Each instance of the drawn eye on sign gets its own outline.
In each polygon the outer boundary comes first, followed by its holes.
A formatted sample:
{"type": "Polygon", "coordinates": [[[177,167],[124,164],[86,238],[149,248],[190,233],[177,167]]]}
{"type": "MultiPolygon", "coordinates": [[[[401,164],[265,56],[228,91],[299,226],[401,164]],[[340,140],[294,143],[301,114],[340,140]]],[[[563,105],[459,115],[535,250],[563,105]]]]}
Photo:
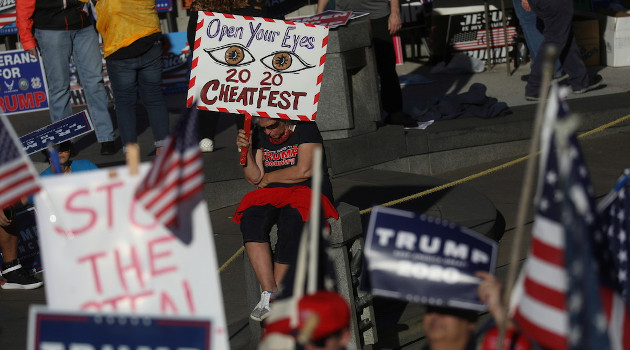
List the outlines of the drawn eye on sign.
{"type": "Polygon", "coordinates": [[[260,59],[260,62],[266,67],[270,69],[279,73],[293,73],[307,69],[316,67],[307,63],[298,55],[292,52],[286,51],[278,51],[280,52],[275,52],[260,59]]]}
{"type": "Polygon", "coordinates": [[[256,60],[247,48],[240,44],[236,43],[237,44],[230,44],[222,46],[217,48],[211,49],[203,49],[213,60],[219,64],[226,66],[244,66],[250,64],[256,60]]]}

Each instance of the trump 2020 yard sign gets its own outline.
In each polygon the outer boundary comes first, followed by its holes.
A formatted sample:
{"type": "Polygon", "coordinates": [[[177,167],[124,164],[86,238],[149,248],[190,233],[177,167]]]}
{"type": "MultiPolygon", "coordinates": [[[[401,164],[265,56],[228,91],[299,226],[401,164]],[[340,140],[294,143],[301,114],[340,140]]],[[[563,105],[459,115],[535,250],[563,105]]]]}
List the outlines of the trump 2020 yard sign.
{"type": "Polygon", "coordinates": [[[310,121],[315,120],[323,72],[328,36],[328,27],[287,21],[200,11],[196,30],[187,103],[190,108],[196,100],[198,108],[201,109],[266,117],[310,121]]]}

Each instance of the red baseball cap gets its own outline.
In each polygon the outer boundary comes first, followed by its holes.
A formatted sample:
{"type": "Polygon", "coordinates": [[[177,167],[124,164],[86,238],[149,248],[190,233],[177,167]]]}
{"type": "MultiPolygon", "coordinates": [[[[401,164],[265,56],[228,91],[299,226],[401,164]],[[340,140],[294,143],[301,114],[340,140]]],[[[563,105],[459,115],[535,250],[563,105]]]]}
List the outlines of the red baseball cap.
{"type": "Polygon", "coordinates": [[[299,329],[302,329],[304,324],[311,314],[316,314],[318,318],[318,322],[316,327],[311,336],[311,339],[319,339],[329,335],[335,332],[343,329],[349,326],[350,318],[350,311],[347,303],[338,293],[326,291],[317,291],[316,293],[303,296],[298,305],[299,313],[299,329]]]}

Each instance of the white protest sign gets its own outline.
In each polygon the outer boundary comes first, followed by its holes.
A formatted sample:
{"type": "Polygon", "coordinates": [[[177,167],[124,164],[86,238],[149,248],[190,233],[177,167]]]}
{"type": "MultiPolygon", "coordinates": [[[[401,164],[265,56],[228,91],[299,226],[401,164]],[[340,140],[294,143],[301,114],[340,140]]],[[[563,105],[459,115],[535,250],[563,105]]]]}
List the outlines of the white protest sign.
{"type": "Polygon", "coordinates": [[[138,176],[130,176],[126,167],[121,167],[62,176],[42,177],[42,191],[35,197],[42,258],[45,270],[47,304],[52,309],[68,311],[115,312],[209,317],[212,321],[211,349],[227,349],[229,345],[220,284],[217,270],[216,255],[206,202],[202,201],[193,209],[192,240],[188,246],[179,240],[134,200],[134,192],[139,182],[149,170],[149,164],[143,164],[138,176]]]}
{"type": "Polygon", "coordinates": [[[315,120],[322,78],[328,39],[328,27],[294,22],[208,12],[200,12],[196,31],[187,102],[190,108],[196,99],[200,109],[267,117],[311,121],[315,120]]]}

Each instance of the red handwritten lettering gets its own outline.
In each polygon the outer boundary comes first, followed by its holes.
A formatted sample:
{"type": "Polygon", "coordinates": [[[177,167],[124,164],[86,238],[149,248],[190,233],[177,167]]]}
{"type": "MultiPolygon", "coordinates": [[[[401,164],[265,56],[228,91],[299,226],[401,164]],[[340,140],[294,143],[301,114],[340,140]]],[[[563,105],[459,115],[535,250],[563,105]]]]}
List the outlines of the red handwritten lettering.
{"type": "Polygon", "coordinates": [[[174,235],[170,234],[169,235],[154,239],[148,242],[148,244],[150,271],[152,277],[159,275],[177,271],[177,266],[175,265],[164,267],[160,269],[156,265],[156,260],[169,257],[173,254],[171,250],[167,250],[160,253],[156,252],[156,247],[158,244],[167,243],[172,241],[176,239],[174,235]]]}
{"type": "MultiPolygon", "coordinates": [[[[97,218],[97,212],[93,209],[82,207],[75,207],[72,203],[76,197],[84,195],[89,195],[89,190],[83,189],[75,192],[68,197],[65,204],[65,208],[69,213],[74,214],[79,214],[83,213],[89,216],[88,224],[80,228],[70,230],[71,233],[75,235],[79,235],[88,231],[93,227],[96,222],[97,218]]],[[[57,233],[66,235],[66,231],[56,225],[54,228],[57,233]]]]}
{"type": "Polygon", "coordinates": [[[107,202],[107,210],[108,228],[112,229],[114,220],[113,217],[113,210],[114,212],[113,206],[114,202],[113,197],[113,189],[118,188],[124,186],[124,182],[121,181],[117,182],[98,187],[96,189],[97,192],[106,191],[107,202]]]}

